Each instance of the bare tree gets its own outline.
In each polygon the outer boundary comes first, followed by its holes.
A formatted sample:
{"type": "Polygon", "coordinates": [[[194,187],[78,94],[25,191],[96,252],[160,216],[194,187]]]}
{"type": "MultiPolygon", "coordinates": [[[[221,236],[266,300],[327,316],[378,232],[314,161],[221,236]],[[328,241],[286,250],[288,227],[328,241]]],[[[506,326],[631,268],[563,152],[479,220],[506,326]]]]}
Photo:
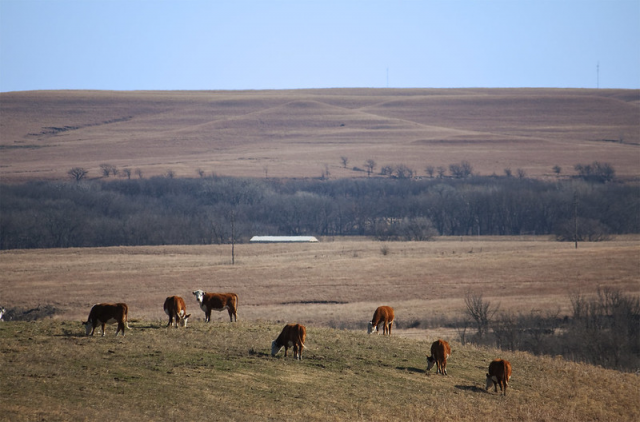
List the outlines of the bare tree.
{"type": "Polygon", "coordinates": [[[348,157],[344,156],[341,156],[340,158],[344,168],[346,168],[349,161],[348,157]]]}
{"type": "Polygon", "coordinates": [[[368,159],[365,163],[365,168],[367,169],[367,173],[369,177],[373,172],[377,164],[376,163],[373,159],[368,159]]]}
{"type": "Polygon", "coordinates": [[[196,173],[198,174],[200,178],[203,178],[205,174],[205,171],[203,169],[199,168],[197,170],[196,168],[196,173]]]}
{"type": "Polygon", "coordinates": [[[444,167],[440,166],[438,167],[437,167],[436,171],[438,175],[438,178],[442,179],[442,177],[443,179],[446,172],[446,169],[444,167]]]}
{"type": "Polygon", "coordinates": [[[559,176],[562,170],[562,169],[559,165],[555,165],[552,169],[555,174],[559,176]]]}
{"type": "Polygon", "coordinates": [[[435,172],[435,168],[433,166],[429,165],[427,165],[425,169],[426,174],[431,178],[433,178],[434,172],[435,172]]]}
{"type": "Polygon", "coordinates": [[[66,173],[70,176],[70,177],[77,181],[79,181],[85,178],[88,173],[89,172],[85,169],[80,167],[75,167],[71,169],[66,173]]]}
{"type": "Polygon", "coordinates": [[[109,177],[112,173],[114,176],[117,175],[117,169],[114,165],[106,163],[100,164],[100,166],[104,177],[109,177]]]}
{"type": "Polygon", "coordinates": [[[131,179],[131,169],[127,168],[123,168],[121,171],[121,172],[127,179],[131,179]]]}
{"type": "Polygon", "coordinates": [[[174,177],[175,179],[175,173],[172,169],[168,169],[165,174],[167,178],[173,179],[174,177]]]}
{"type": "Polygon", "coordinates": [[[402,164],[395,166],[395,173],[398,179],[409,179],[413,178],[414,172],[407,166],[403,164],[402,164]]]}
{"type": "Polygon", "coordinates": [[[139,179],[143,178],[143,171],[139,168],[138,167],[135,171],[135,173],[138,177],[139,179]]]}
{"type": "Polygon", "coordinates": [[[517,170],[517,174],[519,179],[522,179],[526,178],[526,171],[524,169],[518,168],[517,170]]]}
{"type": "Polygon", "coordinates": [[[476,325],[478,337],[482,337],[487,334],[490,321],[498,310],[500,306],[492,307],[490,302],[484,300],[482,294],[474,294],[468,291],[465,293],[465,306],[466,304],[465,314],[471,318],[476,325]]]}
{"type": "Polygon", "coordinates": [[[511,177],[513,176],[511,168],[505,168],[504,171],[505,176],[507,177],[511,177]]]}

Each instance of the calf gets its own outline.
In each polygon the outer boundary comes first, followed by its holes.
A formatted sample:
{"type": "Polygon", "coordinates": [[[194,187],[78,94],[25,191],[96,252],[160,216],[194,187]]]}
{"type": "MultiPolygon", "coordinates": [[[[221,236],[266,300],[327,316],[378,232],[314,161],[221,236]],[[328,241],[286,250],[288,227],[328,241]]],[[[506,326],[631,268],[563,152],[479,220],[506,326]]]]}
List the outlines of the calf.
{"type": "Polygon", "coordinates": [[[437,366],[436,374],[440,373],[443,375],[447,375],[446,367],[447,361],[451,354],[451,349],[449,343],[440,339],[432,343],[431,348],[431,352],[432,356],[427,356],[427,371],[430,371],[434,364],[437,366]]]}
{"type": "Polygon", "coordinates": [[[177,296],[166,297],[163,308],[165,312],[169,317],[169,322],[167,326],[171,326],[175,318],[175,327],[178,328],[178,325],[185,327],[187,326],[188,319],[192,314],[186,314],[186,306],[184,301],[181,297],[177,296]]]}
{"type": "Polygon", "coordinates": [[[511,376],[512,370],[510,362],[500,359],[496,359],[490,363],[488,371],[489,371],[486,375],[486,390],[488,390],[493,383],[494,388],[494,392],[497,392],[497,387],[500,386],[500,389],[504,396],[506,396],[507,387],[511,376]]]}
{"type": "Polygon", "coordinates": [[[231,323],[232,322],[237,320],[237,316],[238,296],[234,293],[207,293],[201,290],[195,290],[193,293],[201,308],[205,313],[205,321],[210,323],[211,311],[215,310],[220,312],[227,308],[231,323]]]}
{"type": "Polygon", "coordinates": [[[379,332],[377,327],[381,324],[384,324],[383,329],[383,335],[386,334],[391,335],[391,330],[394,319],[394,311],[392,307],[386,306],[379,306],[374,313],[373,318],[368,324],[368,334],[372,334],[374,332],[379,332]]]}
{"type": "Polygon", "coordinates": [[[87,321],[83,323],[85,326],[87,336],[93,336],[95,328],[100,324],[102,328],[102,336],[105,336],[105,325],[108,323],[118,323],[116,334],[116,337],[121,330],[124,337],[125,335],[125,325],[128,329],[128,306],[124,303],[101,303],[93,306],[91,310],[87,321]]]}
{"type": "Polygon", "coordinates": [[[271,355],[275,356],[284,346],[285,350],[285,357],[287,356],[288,348],[293,347],[294,358],[301,360],[302,356],[302,351],[306,337],[306,327],[299,324],[288,324],[283,329],[277,339],[272,342],[271,351],[271,355]]]}

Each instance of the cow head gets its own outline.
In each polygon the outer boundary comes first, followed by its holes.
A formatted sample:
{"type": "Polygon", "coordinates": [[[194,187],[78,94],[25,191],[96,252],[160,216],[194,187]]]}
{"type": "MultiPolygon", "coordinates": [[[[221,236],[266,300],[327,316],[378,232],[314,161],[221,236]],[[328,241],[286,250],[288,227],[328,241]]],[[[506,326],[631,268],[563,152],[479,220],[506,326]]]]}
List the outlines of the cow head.
{"type": "Polygon", "coordinates": [[[485,390],[489,390],[489,388],[499,381],[498,380],[497,377],[493,376],[491,376],[488,372],[486,375],[486,385],[485,390]]]}
{"type": "Polygon", "coordinates": [[[372,322],[370,321],[368,324],[368,334],[373,334],[371,333],[377,332],[377,326],[374,326],[372,322]]]}
{"type": "Polygon", "coordinates": [[[275,339],[273,342],[272,340],[271,351],[271,355],[272,357],[276,355],[282,348],[282,346],[278,346],[278,345],[275,339]]]}
{"type": "Polygon", "coordinates": [[[5,314],[6,310],[4,307],[0,307],[0,321],[4,320],[3,319],[3,315],[5,314]]]}
{"type": "Polygon", "coordinates": [[[188,320],[191,315],[192,314],[188,314],[184,316],[182,314],[179,318],[179,323],[181,327],[187,327],[187,324],[188,320]]]}
{"type": "Polygon", "coordinates": [[[193,291],[193,294],[196,298],[199,304],[202,304],[205,292],[202,290],[195,290],[197,291],[193,291]]]}
{"type": "Polygon", "coordinates": [[[93,329],[93,325],[90,320],[86,320],[88,321],[81,323],[85,326],[86,334],[87,336],[91,335],[93,329]]]}
{"type": "Polygon", "coordinates": [[[429,357],[428,355],[427,358],[427,371],[430,371],[435,364],[436,362],[436,360],[434,356],[429,357]]]}

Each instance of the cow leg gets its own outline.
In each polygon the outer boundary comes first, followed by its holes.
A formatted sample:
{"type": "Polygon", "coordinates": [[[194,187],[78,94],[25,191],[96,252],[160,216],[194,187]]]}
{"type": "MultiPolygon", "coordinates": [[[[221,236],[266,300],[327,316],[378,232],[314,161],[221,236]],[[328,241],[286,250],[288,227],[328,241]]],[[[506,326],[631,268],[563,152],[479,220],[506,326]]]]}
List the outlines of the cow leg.
{"type": "Polygon", "coordinates": [[[102,323],[101,325],[102,329],[102,336],[105,336],[105,329],[106,323],[102,323]]]}
{"type": "Polygon", "coordinates": [[[205,320],[206,322],[210,322],[211,315],[211,311],[212,310],[208,309],[205,315],[206,315],[205,320]]]}
{"type": "Polygon", "coordinates": [[[231,308],[229,308],[231,307],[227,308],[230,319],[230,322],[233,322],[233,312],[231,308]]]}
{"type": "Polygon", "coordinates": [[[388,333],[389,337],[391,335],[391,331],[393,322],[390,322],[388,326],[388,333]]]}

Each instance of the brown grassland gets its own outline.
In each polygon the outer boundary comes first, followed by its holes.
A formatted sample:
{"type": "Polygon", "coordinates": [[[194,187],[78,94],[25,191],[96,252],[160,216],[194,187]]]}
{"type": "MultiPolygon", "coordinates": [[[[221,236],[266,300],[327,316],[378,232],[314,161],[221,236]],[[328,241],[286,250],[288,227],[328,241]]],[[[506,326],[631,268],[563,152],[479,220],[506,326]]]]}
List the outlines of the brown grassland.
{"type": "MultiPolygon", "coordinates": [[[[0,420],[30,421],[35,420],[437,420],[640,421],[640,378],[638,373],[623,373],[561,359],[459,344],[457,330],[442,327],[463,317],[465,293],[479,294],[505,312],[571,314],[570,292],[594,295],[600,286],[640,295],[640,240],[636,234],[598,243],[563,244],[544,237],[485,237],[439,238],[430,242],[383,242],[354,238],[326,238],[315,244],[236,244],[233,266],[230,245],[129,247],[0,251],[0,305],[12,310],[53,309],[53,316],[33,322],[11,321],[0,323],[0,420]],[[130,329],[125,337],[114,337],[115,327],[108,327],[108,336],[87,338],[82,325],[94,303],[124,301],[130,305],[130,329]],[[303,322],[309,331],[303,361],[269,357],[269,346],[285,322],[303,322]],[[226,312],[212,316],[213,323],[206,324],[191,292],[196,289],[239,294],[238,323],[229,323],[226,312]],[[507,396],[484,392],[484,375],[490,360],[500,356],[513,362],[513,375],[507,396]],[[425,374],[425,353],[436,338],[448,339],[454,348],[446,377],[425,374]],[[394,306],[398,325],[391,337],[366,335],[366,323],[380,304],[394,306]],[[170,295],[182,295],[193,317],[187,329],[169,329],[161,304],[170,295]]],[[[269,178],[318,177],[328,170],[331,178],[363,177],[364,161],[374,159],[378,166],[405,164],[424,177],[426,165],[447,167],[466,159],[480,175],[503,174],[504,169],[523,169],[530,178],[556,178],[552,166],[562,166],[561,178],[575,174],[572,166],[597,161],[610,163],[622,180],[640,181],[640,90],[526,89],[327,89],[321,90],[217,92],[150,92],[52,91],[0,93],[0,181],[9,183],[43,179],[66,179],[71,167],[86,167],[90,178],[101,177],[100,164],[141,171],[145,178],[172,172],[178,177],[196,177],[198,168],[207,174],[269,178]]]]}
{"type": "Polygon", "coordinates": [[[538,237],[518,238],[452,238],[428,242],[380,242],[364,239],[323,239],[319,244],[236,244],[236,263],[231,266],[230,245],[96,248],[0,251],[0,297],[5,307],[31,308],[50,304],[57,310],[53,318],[32,322],[7,322],[0,324],[3,418],[10,420],[94,420],[108,417],[118,420],[194,420],[206,418],[233,420],[267,420],[287,418],[297,420],[474,420],[490,417],[495,420],[637,420],[640,415],[640,379],[637,374],[627,374],[554,358],[460,345],[455,330],[439,330],[437,322],[462,317],[464,291],[479,293],[502,309],[515,312],[558,310],[563,314],[570,312],[569,291],[593,294],[598,287],[613,287],[637,295],[640,248],[637,237],[619,237],[610,242],[569,244],[538,237]],[[125,337],[114,337],[115,327],[109,325],[107,337],[86,338],[80,322],[85,319],[93,302],[124,301],[130,305],[130,329],[125,337]],[[307,348],[302,362],[268,356],[270,343],[285,322],[300,322],[308,326],[307,348]],[[200,288],[209,291],[235,291],[240,298],[238,323],[228,323],[226,312],[214,315],[212,323],[206,324],[191,292],[200,288]],[[512,361],[514,372],[507,398],[483,391],[484,374],[490,360],[499,356],[512,361]],[[454,350],[447,376],[425,375],[425,356],[431,342],[440,336],[451,341],[454,350]],[[390,338],[366,335],[365,325],[379,304],[394,306],[399,326],[390,338]],[[193,320],[187,329],[168,329],[162,307],[165,296],[183,295],[193,320]],[[416,320],[428,329],[404,329],[416,320]]]}
{"type": "Polygon", "coordinates": [[[68,169],[79,166],[89,170],[88,177],[101,177],[100,164],[108,163],[119,168],[140,169],[145,177],[173,172],[178,177],[196,177],[198,168],[207,174],[258,177],[320,177],[327,169],[332,177],[362,177],[365,160],[374,159],[377,164],[376,172],[386,165],[404,164],[424,177],[426,165],[445,167],[466,159],[480,175],[502,174],[506,168],[524,170],[529,177],[556,177],[551,168],[557,165],[562,168],[562,176],[575,174],[572,166],[597,161],[611,163],[619,177],[637,179],[640,174],[640,126],[639,122],[640,90],[549,89],[321,89],[281,91],[196,91],[178,92],[41,91],[0,93],[0,181],[66,178],[68,169]],[[345,168],[340,161],[342,155],[350,160],[345,168]]]}

